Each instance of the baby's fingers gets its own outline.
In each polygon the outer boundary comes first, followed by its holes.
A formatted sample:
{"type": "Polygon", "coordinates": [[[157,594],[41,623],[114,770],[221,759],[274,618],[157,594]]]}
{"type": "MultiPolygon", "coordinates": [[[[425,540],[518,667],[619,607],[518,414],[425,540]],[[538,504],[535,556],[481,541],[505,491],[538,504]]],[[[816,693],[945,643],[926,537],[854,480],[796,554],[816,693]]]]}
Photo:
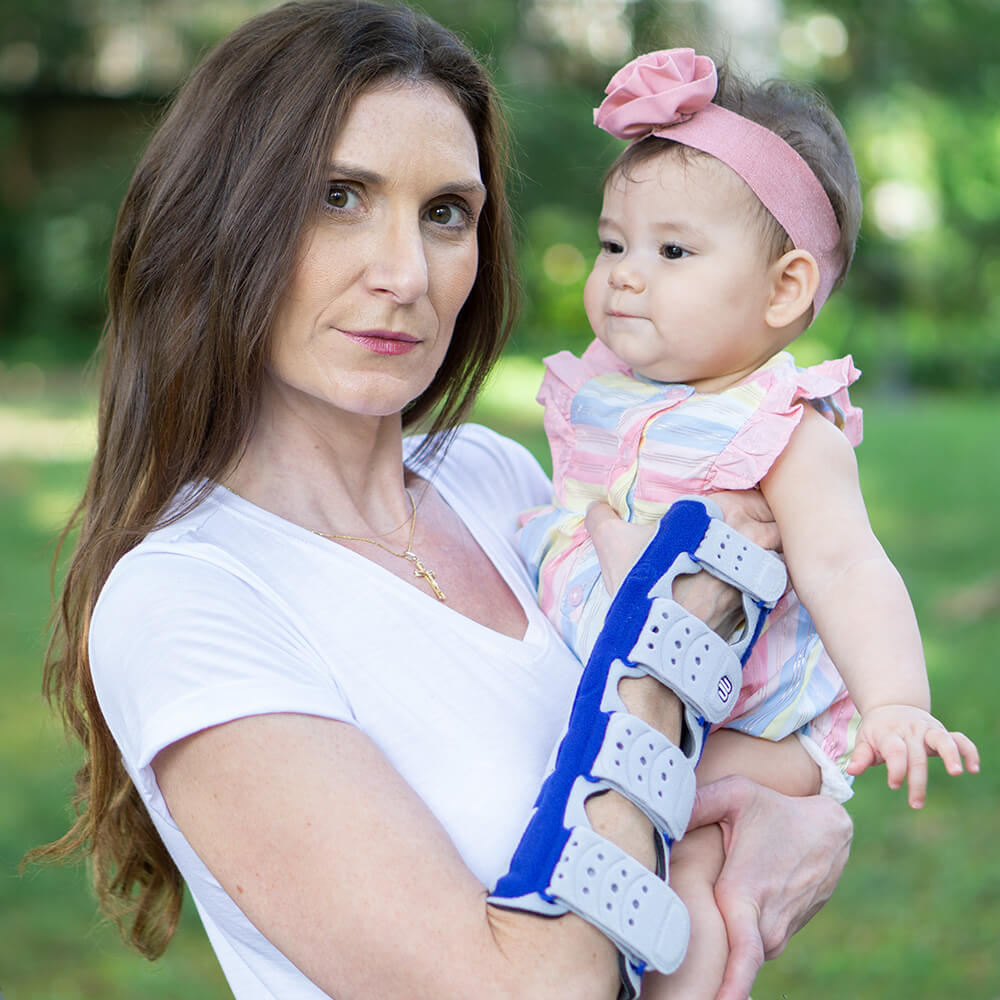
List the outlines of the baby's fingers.
{"type": "Polygon", "coordinates": [[[978,773],[980,769],[980,761],[978,749],[975,743],[961,732],[953,732],[952,734],[958,746],[960,752],[965,761],[966,769],[971,773],[978,773]]]}
{"type": "Polygon", "coordinates": [[[857,776],[861,774],[867,769],[878,762],[878,758],[874,750],[868,742],[859,740],[851,756],[847,766],[847,772],[853,776],[857,776]]]}
{"type": "Polygon", "coordinates": [[[913,738],[908,741],[908,756],[909,760],[907,776],[908,788],[908,801],[911,808],[920,809],[924,804],[925,800],[928,770],[927,757],[924,741],[918,738],[913,738]]]}
{"type": "Polygon", "coordinates": [[[977,748],[971,740],[960,732],[949,732],[943,729],[930,729],[925,736],[925,741],[928,751],[941,757],[948,773],[954,776],[963,773],[963,757],[969,772],[976,773],[979,769],[979,757],[977,748]]]}
{"type": "Polygon", "coordinates": [[[886,764],[888,785],[894,790],[900,788],[907,776],[908,770],[909,753],[906,741],[898,733],[885,737],[879,747],[879,751],[886,764]]]}

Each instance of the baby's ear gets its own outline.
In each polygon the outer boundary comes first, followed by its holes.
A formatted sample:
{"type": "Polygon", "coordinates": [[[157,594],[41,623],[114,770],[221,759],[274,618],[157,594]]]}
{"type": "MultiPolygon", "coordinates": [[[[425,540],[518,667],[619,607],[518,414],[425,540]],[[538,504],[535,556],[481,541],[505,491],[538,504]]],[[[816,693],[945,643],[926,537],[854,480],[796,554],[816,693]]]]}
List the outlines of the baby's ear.
{"type": "Polygon", "coordinates": [[[772,282],[771,293],[765,317],[767,324],[774,329],[781,329],[788,326],[806,314],[807,322],[812,316],[811,308],[819,284],[819,273],[818,266],[812,254],[806,250],[794,249],[783,255],[771,265],[770,272],[772,282]]]}

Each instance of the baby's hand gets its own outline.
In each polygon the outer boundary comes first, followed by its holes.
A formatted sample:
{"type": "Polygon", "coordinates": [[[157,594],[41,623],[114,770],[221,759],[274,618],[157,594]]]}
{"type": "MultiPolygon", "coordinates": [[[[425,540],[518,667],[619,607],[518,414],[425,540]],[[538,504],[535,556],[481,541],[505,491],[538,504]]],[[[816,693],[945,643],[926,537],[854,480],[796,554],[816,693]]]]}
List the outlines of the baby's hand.
{"type": "Polygon", "coordinates": [[[927,778],[927,756],[940,756],[949,774],[957,775],[963,772],[963,757],[969,773],[979,773],[979,755],[975,744],[961,732],[949,732],[938,720],[922,709],[906,705],[883,705],[870,710],[864,714],[858,730],[856,746],[847,768],[849,774],[858,775],[872,765],[884,762],[887,767],[889,788],[898,789],[907,779],[909,787],[908,801],[911,807],[919,810],[924,802],[927,778]]]}

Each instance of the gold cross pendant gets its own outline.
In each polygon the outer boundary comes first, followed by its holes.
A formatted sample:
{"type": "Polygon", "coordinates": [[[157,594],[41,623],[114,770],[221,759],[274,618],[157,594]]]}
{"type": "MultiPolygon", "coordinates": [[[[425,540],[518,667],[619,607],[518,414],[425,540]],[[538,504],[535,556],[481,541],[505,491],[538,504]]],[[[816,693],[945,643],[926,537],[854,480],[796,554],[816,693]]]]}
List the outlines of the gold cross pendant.
{"type": "Polygon", "coordinates": [[[432,589],[435,595],[440,601],[445,602],[447,598],[437,582],[433,571],[426,568],[418,557],[413,552],[408,552],[404,555],[414,564],[414,576],[418,578],[425,578],[432,589]]]}

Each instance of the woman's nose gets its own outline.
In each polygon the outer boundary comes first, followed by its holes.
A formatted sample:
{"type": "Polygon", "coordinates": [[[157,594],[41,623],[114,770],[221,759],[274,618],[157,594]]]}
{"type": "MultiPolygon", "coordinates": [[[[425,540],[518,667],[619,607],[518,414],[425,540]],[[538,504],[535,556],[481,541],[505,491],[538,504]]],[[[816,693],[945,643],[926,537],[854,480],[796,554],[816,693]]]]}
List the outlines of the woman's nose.
{"type": "Polygon", "coordinates": [[[372,255],[368,270],[368,282],[373,291],[390,295],[401,303],[415,302],[427,292],[429,285],[428,265],[423,235],[418,220],[387,220],[383,230],[371,251],[372,255]]]}

